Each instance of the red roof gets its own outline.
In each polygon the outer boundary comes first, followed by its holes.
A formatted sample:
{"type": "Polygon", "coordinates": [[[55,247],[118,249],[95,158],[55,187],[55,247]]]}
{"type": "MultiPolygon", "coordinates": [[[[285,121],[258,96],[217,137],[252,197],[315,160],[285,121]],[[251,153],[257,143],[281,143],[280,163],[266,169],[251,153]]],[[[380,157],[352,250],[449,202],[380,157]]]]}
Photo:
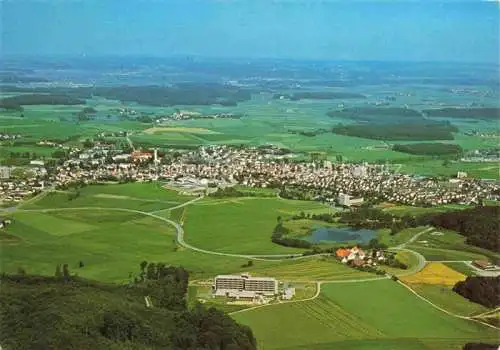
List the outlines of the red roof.
{"type": "Polygon", "coordinates": [[[336,256],[341,258],[346,257],[348,257],[350,254],[350,249],[348,249],[340,248],[336,250],[336,256]]]}

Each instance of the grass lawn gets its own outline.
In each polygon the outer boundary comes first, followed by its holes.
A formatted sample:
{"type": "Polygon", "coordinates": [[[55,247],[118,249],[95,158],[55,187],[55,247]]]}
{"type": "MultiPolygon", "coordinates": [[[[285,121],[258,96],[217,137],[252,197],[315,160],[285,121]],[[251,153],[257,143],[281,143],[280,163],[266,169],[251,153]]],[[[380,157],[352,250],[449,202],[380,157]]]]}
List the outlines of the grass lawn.
{"type": "Polygon", "coordinates": [[[183,196],[174,191],[163,188],[157,183],[131,183],[127,184],[116,184],[94,185],[84,187],[77,190],[80,194],[76,199],[69,199],[74,190],[69,191],[53,192],[39,200],[28,204],[22,207],[26,209],[61,208],[88,207],[122,208],[146,211],[160,210],[175,206],[195,198],[188,196],[183,196]]]}
{"type": "Polygon", "coordinates": [[[489,309],[479,304],[472,302],[453,291],[451,286],[435,284],[418,284],[410,283],[409,286],[422,296],[426,298],[435,304],[449,311],[462,316],[471,316],[480,314],[488,311],[489,309]]]}
{"type": "Polygon", "coordinates": [[[385,244],[390,247],[398,245],[406,242],[414,236],[427,228],[423,226],[422,227],[410,228],[405,229],[393,235],[390,234],[390,229],[381,229],[377,231],[377,237],[380,242],[385,244]]]}
{"type": "Polygon", "coordinates": [[[322,257],[313,257],[306,259],[294,260],[286,263],[268,267],[260,268],[260,262],[256,262],[254,267],[246,269],[257,275],[268,276],[272,277],[279,276],[281,280],[299,281],[332,280],[340,280],[362,278],[372,278],[380,277],[372,273],[362,272],[346,266],[340,263],[336,260],[332,258],[322,257]]]}
{"type": "Polygon", "coordinates": [[[207,199],[190,206],[185,217],[185,240],[192,245],[202,248],[221,252],[249,254],[259,254],[290,253],[303,251],[301,249],[282,247],[271,242],[271,234],[277,222],[277,217],[289,215],[310,209],[322,208],[321,204],[311,202],[286,200],[275,198],[252,198],[245,198],[214,200],[207,199]]]}
{"type": "Polygon", "coordinates": [[[475,276],[476,274],[475,270],[466,264],[462,262],[448,262],[443,264],[455,270],[456,271],[461,273],[467,276],[475,276]]]}
{"type": "MultiPolygon", "coordinates": [[[[500,257],[500,254],[475,246],[469,245],[465,243],[466,237],[454,231],[447,230],[436,228],[436,230],[432,232],[426,233],[419,237],[418,241],[411,244],[416,247],[417,246],[422,248],[437,249],[444,249],[456,252],[451,254],[461,254],[465,256],[476,257],[484,256],[485,257],[496,258],[500,257]],[[419,243],[419,241],[426,241],[426,243],[419,243]]],[[[430,259],[433,260],[474,260],[476,259],[467,259],[430,259]]]]}
{"type": "Polygon", "coordinates": [[[367,276],[365,274],[345,267],[336,262],[314,258],[298,260],[274,261],[254,261],[252,267],[244,267],[249,259],[220,256],[201,253],[179,247],[175,241],[175,232],[173,227],[157,219],[133,213],[110,210],[87,210],[79,209],[55,211],[49,213],[27,212],[17,212],[10,215],[14,222],[6,229],[0,230],[0,246],[2,253],[1,272],[15,273],[19,267],[23,267],[30,274],[54,275],[56,264],[69,264],[71,271],[87,278],[113,282],[127,282],[129,272],[137,272],[139,263],[143,260],[160,262],[183,267],[189,270],[192,279],[212,278],[219,274],[228,274],[248,271],[257,276],[272,276],[282,280],[298,279],[307,281],[318,280],[353,279],[367,276]],[[79,261],[84,261],[85,267],[78,268],[79,261]]]}
{"type": "Polygon", "coordinates": [[[460,346],[472,340],[493,341],[497,339],[497,332],[472,322],[454,318],[438,310],[418,299],[403,287],[390,280],[382,280],[363,283],[323,284],[320,297],[311,301],[286,304],[279,304],[233,315],[238,322],[251,326],[261,349],[335,349],[339,348],[358,349],[460,349],[460,346]]]}
{"type": "Polygon", "coordinates": [[[485,255],[469,252],[461,251],[439,248],[429,248],[414,244],[407,247],[407,248],[418,252],[424,256],[428,261],[461,261],[484,260],[489,260],[485,255]]]}

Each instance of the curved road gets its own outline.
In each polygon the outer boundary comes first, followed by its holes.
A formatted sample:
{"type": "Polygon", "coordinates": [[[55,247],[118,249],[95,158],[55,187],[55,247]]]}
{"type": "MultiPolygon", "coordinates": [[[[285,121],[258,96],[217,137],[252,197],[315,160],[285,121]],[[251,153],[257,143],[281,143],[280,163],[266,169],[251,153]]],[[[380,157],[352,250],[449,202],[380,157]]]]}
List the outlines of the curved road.
{"type": "MultiPolygon", "coordinates": [[[[274,261],[297,260],[320,256],[326,256],[330,255],[329,253],[310,255],[294,254],[239,254],[219,252],[196,247],[188,243],[184,239],[184,229],[180,224],[174,221],[155,214],[156,213],[180,208],[191,204],[204,198],[205,197],[201,196],[176,206],[159,210],[148,212],[133,209],[106,207],[82,207],[60,208],[30,209],[21,209],[17,208],[13,211],[32,212],[46,212],[70,210],[110,210],[136,213],[152,217],[169,224],[175,227],[176,231],[176,239],[179,245],[185,248],[202,253],[214,255],[266,261],[274,261]]],[[[426,262],[425,258],[420,254],[412,250],[404,248],[405,245],[412,242],[421,235],[433,228],[427,228],[413,237],[407,242],[395,247],[389,249],[406,251],[416,255],[419,261],[416,267],[402,274],[397,275],[402,276],[415,273],[423,269],[426,262]]]]}
{"type": "MultiPolygon", "coordinates": [[[[173,207],[151,212],[146,212],[132,209],[118,208],[92,207],[56,208],[44,209],[22,209],[16,208],[12,211],[29,212],[46,212],[66,210],[112,210],[136,213],[152,217],[169,224],[175,227],[177,234],[177,242],[184,247],[202,253],[215,255],[258,260],[279,261],[303,259],[318,256],[314,255],[303,256],[302,254],[277,254],[271,255],[235,254],[212,251],[199,248],[186,243],[184,239],[184,231],[181,225],[171,220],[154,214],[154,213],[176,209],[189,205],[203,198],[202,196],[173,207]]],[[[304,299],[287,301],[276,304],[266,304],[236,311],[228,314],[231,315],[249,311],[263,307],[282,304],[304,302],[313,300],[319,297],[321,290],[321,285],[325,283],[349,283],[366,282],[391,278],[387,274],[386,276],[360,279],[323,281],[316,281],[316,293],[312,297],[304,299]]],[[[404,247],[408,244],[412,243],[422,235],[432,230],[432,228],[427,228],[410,238],[407,242],[388,249],[395,250],[406,251],[415,255],[418,259],[418,264],[409,271],[396,275],[399,276],[404,276],[416,273],[422,270],[426,263],[426,259],[419,253],[404,247]]],[[[398,283],[406,288],[420,299],[450,316],[482,324],[482,325],[499,330],[499,328],[473,317],[463,316],[455,314],[440,307],[418,293],[399,280],[398,283]]],[[[330,254],[320,254],[324,256],[330,254]]]]}

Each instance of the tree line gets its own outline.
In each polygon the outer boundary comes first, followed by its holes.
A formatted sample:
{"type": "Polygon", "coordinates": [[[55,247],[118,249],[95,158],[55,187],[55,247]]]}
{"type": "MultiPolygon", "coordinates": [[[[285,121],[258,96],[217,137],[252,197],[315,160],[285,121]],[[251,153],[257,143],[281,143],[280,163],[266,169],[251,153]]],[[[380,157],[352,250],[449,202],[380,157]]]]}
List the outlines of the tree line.
{"type": "Polygon", "coordinates": [[[494,308],[500,306],[500,276],[494,277],[490,277],[470,276],[465,279],[467,280],[457,282],[453,288],[453,291],[468,299],[473,302],[478,303],[489,308],[494,308]]]}
{"type": "Polygon", "coordinates": [[[30,275],[24,273],[13,275],[1,274],[0,305],[0,319],[2,326],[2,347],[9,349],[68,349],[121,349],[125,348],[144,349],[190,349],[253,350],[257,348],[255,339],[250,328],[239,324],[222,312],[214,308],[206,308],[199,304],[191,309],[187,308],[186,298],[189,275],[185,269],[164,264],[142,261],[136,275],[130,274],[130,282],[126,285],[107,284],[82,278],[70,273],[66,264],[56,269],[56,277],[46,277],[30,275]],[[144,297],[148,297],[152,305],[146,306],[144,297]]]}
{"type": "Polygon", "coordinates": [[[496,252],[500,252],[500,240],[497,238],[500,231],[500,207],[496,206],[476,206],[478,207],[457,211],[452,211],[444,213],[436,214],[432,217],[431,224],[435,226],[456,231],[460,233],[466,237],[466,243],[472,245],[491,250],[496,252]]]}
{"type": "Polygon", "coordinates": [[[450,144],[442,143],[416,143],[414,144],[398,144],[394,145],[392,149],[395,151],[400,152],[412,154],[421,155],[439,156],[443,155],[450,156],[454,156],[462,154],[463,150],[459,145],[450,144]]]}

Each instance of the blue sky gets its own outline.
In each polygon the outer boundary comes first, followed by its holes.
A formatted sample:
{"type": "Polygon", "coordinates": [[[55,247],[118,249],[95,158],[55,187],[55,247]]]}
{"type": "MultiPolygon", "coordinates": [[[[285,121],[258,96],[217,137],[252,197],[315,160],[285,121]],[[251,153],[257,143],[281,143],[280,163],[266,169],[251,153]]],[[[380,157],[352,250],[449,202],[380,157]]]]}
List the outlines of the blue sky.
{"type": "Polygon", "coordinates": [[[381,0],[377,1],[263,0],[65,0],[1,0],[2,54],[59,55],[146,55],[150,56],[193,55],[212,57],[286,58],[332,60],[391,60],[434,61],[498,62],[499,46],[499,22],[500,6],[496,3],[477,0],[461,1],[446,0],[396,1],[381,0]]]}

